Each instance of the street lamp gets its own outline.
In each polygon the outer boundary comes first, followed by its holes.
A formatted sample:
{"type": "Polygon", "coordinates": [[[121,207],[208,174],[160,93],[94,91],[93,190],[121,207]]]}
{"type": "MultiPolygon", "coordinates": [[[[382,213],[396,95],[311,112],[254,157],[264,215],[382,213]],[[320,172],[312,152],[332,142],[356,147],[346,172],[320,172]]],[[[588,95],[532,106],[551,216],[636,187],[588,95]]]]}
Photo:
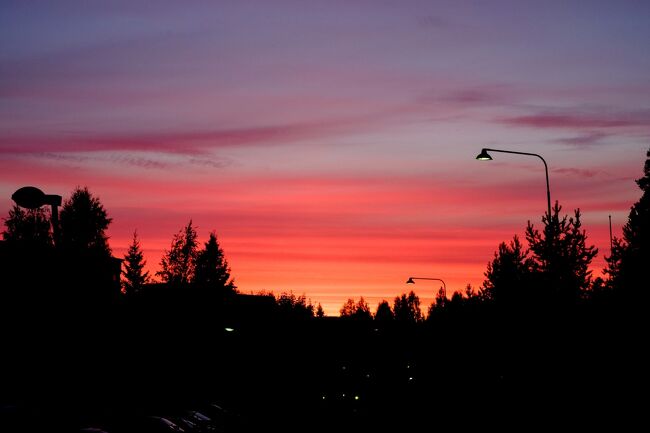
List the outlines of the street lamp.
{"type": "Polygon", "coordinates": [[[423,280],[431,280],[438,281],[442,282],[443,286],[443,293],[446,300],[446,286],[445,282],[441,279],[437,278],[419,277],[409,277],[409,278],[406,282],[406,284],[415,284],[414,280],[418,279],[423,280]]]}
{"type": "Polygon", "coordinates": [[[45,205],[51,205],[51,222],[55,246],[58,245],[60,241],[60,236],[58,220],[58,206],[61,206],[62,198],[60,195],[46,194],[36,187],[30,186],[26,186],[15,191],[11,198],[15,201],[18,206],[30,209],[35,209],[45,205]]]}
{"type": "Polygon", "coordinates": [[[503,150],[487,148],[483,148],[480,154],[475,159],[482,161],[487,161],[492,160],[492,158],[487,151],[495,152],[508,153],[512,154],[525,155],[538,157],[544,163],[546,178],[547,200],[548,214],[549,222],[550,224],[551,212],[551,205],[550,192],[548,170],[547,164],[545,160],[540,155],[533,153],[503,150]]]}

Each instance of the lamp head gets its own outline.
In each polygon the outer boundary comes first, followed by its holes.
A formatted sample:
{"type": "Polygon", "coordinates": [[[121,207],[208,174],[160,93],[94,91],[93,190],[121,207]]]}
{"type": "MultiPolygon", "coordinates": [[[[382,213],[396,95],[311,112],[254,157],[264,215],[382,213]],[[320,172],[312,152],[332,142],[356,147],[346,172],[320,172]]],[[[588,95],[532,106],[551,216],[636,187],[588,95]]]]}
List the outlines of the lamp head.
{"type": "Polygon", "coordinates": [[[485,161],[492,160],[492,158],[488,153],[486,149],[484,148],[479,155],[477,155],[476,159],[478,160],[485,161]]]}
{"type": "Polygon", "coordinates": [[[415,281],[414,283],[413,277],[410,277],[406,282],[406,284],[415,284],[415,281]]]}
{"type": "Polygon", "coordinates": [[[13,194],[11,198],[15,201],[18,206],[30,209],[35,209],[40,207],[46,204],[46,195],[39,189],[35,187],[31,186],[26,186],[19,189],[13,194]]]}

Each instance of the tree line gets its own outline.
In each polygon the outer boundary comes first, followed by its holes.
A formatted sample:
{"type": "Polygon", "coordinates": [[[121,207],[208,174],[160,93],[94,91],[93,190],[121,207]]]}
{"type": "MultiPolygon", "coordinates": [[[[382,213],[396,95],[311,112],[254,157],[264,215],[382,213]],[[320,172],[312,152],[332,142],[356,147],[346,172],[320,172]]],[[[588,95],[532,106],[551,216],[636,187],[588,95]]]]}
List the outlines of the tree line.
{"type": "MultiPolygon", "coordinates": [[[[487,265],[484,282],[477,291],[469,285],[463,293],[456,292],[447,300],[442,288],[424,315],[418,296],[412,291],[396,297],[391,305],[383,299],[373,313],[362,296],[358,301],[349,298],[340,309],[340,316],[347,319],[383,322],[419,323],[439,316],[443,311],[479,303],[494,305],[505,311],[525,307],[567,308],[589,300],[609,300],[627,297],[647,297],[647,290],[643,290],[643,268],[650,262],[648,254],[650,210],[650,149],[644,165],[644,175],[636,181],[643,195],[631,208],[622,236],[613,238],[611,255],[605,257],[607,265],[603,272],[608,278],[593,278],[590,266],[599,249],[587,242],[586,232],[582,227],[580,208],[570,216],[561,214],[562,208],[557,201],[549,214],[542,216],[542,227],[538,228],[529,221],[524,232],[525,243],[516,235],[508,242],[502,242],[487,265]]],[[[174,235],[169,248],[165,250],[156,275],[162,283],[172,287],[192,286],[215,289],[225,294],[236,294],[237,288],[215,231],[210,232],[207,241],[200,247],[196,228],[191,220],[174,235]]],[[[106,232],[112,221],[100,200],[86,188],[77,187],[63,204],[60,214],[60,244],[56,248],[63,254],[73,257],[85,256],[103,259],[112,256],[106,232]]],[[[55,250],[49,212],[46,208],[26,209],[14,206],[4,220],[5,228],[2,236],[9,249],[40,252],[55,250]]],[[[128,295],[136,293],[152,281],[136,229],[124,258],[121,283],[122,292],[128,295]]],[[[298,312],[299,317],[324,317],[322,305],[314,306],[303,297],[283,293],[275,299],[281,310],[298,312]]]]}
{"type": "MultiPolygon", "coordinates": [[[[24,209],[16,205],[9,211],[8,217],[4,219],[5,229],[2,234],[8,250],[32,251],[34,258],[43,253],[58,253],[63,256],[77,258],[81,256],[99,259],[109,259],[112,253],[106,232],[112,221],[99,198],[93,195],[87,187],[76,187],[62,205],[59,221],[60,245],[55,245],[49,210],[45,207],[30,209],[24,209]]],[[[174,287],[191,285],[220,290],[226,293],[234,293],[237,289],[230,275],[230,268],[214,231],[210,232],[208,239],[200,249],[196,228],[191,221],[174,235],[169,249],[165,251],[160,263],[160,270],[156,274],[162,282],[174,287]]],[[[121,289],[124,294],[129,295],[135,294],[153,280],[146,268],[146,262],[137,230],[135,230],[131,242],[123,259],[121,289]]]]}
{"type": "Polygon", "coordinates": [[[605,257],[607,265],[603,272],[609,278],[593,277],[590,267],[599,250],[587,242],[587,235],[582,225],[580,209],[576,209],[571,216],[561,214],[562,208],[557,201],[551,210],[551,215],[545,214],[542,218],[542,227],[538,228],[529,221],[524,231],[525,243],[516,235],[508,242],[500,243],[484,274],[485,280],[476,292],[469,284],[463,293],[456,291],[449,300],[441,289],[424,316],[418,296],[413,292],[396,297],[391,306],[387,300],[380,301],[373,315],[367,302],[362,297],[357,301],[350,297],[340,309],[341,317],[363,321],[417,323],[436,319],[446,310],[457,310],[464,307],[475,308],[478,304],[493,306],[502,312],[541,308],[564,309],[591,302],[604,302],[647,299],[648,291],[644,284],[643,270],[650,262],[650,149],[644,165],[644,176],[635,181],[642,192],[641,198],[631,208],[627,222],[623,227],[623,236],[613,238],[611,255],[605,257]]]}

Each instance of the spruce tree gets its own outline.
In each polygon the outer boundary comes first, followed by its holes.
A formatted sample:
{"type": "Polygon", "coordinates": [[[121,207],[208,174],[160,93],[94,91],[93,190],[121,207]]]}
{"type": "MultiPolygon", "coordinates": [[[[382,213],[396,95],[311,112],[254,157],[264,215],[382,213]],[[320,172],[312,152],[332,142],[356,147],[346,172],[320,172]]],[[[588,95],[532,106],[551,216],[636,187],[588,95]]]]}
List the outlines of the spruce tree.
{"type": "Polygon", "coordinates": [[[648,298],[647,281],[647,268],[650,261],[650,149],[646,154],[646,160],[644,164],[644,176],[635,181],[642,192],[641,198],[631,207],[627,222],[623,228],[623,239],[615,239],[611,256],[606,258],[608,266],[605,271],[610,277],[609,285],[618,291],[622,291],[627,294],[638,295],[644,299],[648,298]]]}
{"type": "Polygon", "coordinates": [[[192,225],[192,219],[188,224],[176,234],[174,236],[171,243],[170,249],[165,251],[160,263],[161,270],[156,273],[164,282],[174,286],[181,286],[186,285],[191,282],[194,277],[197,253],[197,237],[196,230],[192,225]]]}
{"type": "Polygon", "coordinates": [[[149,272],[143,270],[146,264],[136,230],[133,234],[133,238],[127,252],[124,256],[124,265],[122,287],[125,294],[130,295],[138,292],[150,279],[149,272]]]}
{"type": "Polygon", "coordinates": [[[532,265],[532,261],[528,256],[528,251],[525,250],[518,237],[515,235],[512,241],[508,244],[504,242],[499,245],[497,253],[495,252],[493,260],[488,263],[481,292],[482,298],[490,300],[503,307],[510,305],[519,303],[526,294],[530,280],[530,276],[532,265]]]}
{"type": "Polygon", "coordinates": [[[78,187],[72,193],[71,197],[63,203],[60,219],[62,245],[65,250],[74,254],[110,256],[111,252],[108,243],[108,237],[105,232],[112,221],[99,199],[91,194],[87,187],[82,188],[78,187]]]}
{"type": "Polygon", "coordinates": [[[552,210],[552,216],[545,215],[542,220],[545,226],[543,232],[538,231],[529,221],[526,231],[526,236],[532,256],[531,266],[535,280],[541,283],[541,296],[552,303],[567,305],[575,304],[582,295],[589,289],[591,281],[591,272],[588,268],[598,251],[593,245],[586,245],[586,232],[582,229],[580,209],[575,209],[573,217],[564,216],[560,217],[561,206],[556,202],[552,210]]]}
{"type": "Polygon", "coordinates": [[[236,287],[230,275],[230,268],[224,254],[223,250],[220,246],[215,232],[210,232],[209,239],[204,245],[204,249],[197,253],[194,277],[192,282],[198,286],[220,290],[225,294],[235,292],[236,287]]]}

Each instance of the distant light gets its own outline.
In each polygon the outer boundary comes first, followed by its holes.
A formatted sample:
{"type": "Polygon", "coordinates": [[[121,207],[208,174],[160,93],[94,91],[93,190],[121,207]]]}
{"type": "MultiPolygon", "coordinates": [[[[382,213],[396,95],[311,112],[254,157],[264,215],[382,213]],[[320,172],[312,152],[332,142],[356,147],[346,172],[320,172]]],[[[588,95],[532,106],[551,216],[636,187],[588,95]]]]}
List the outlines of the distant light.
{"type": "Polygon", "coordinates": [[[326,397],[324,394],[322,397],[322,400],[325,400],[326,398],[326,397]]]}
{"type": "Polygon", "coordinates": [[[409,377],[408,380],[411,381],[413,380],[413,377],[409,377]]]}
{"type": "Polygon", "coordinates": [[[370,374],[366,374],[366,378],[370,378],[370,374]]]}
{"type": "Polygon", "coordinates": [[[345,394],[344,392],[342,395],[342,396],[344,399],[346,395],[345,394]]]}
{"type": "Polygon", "coordinates": [[[230,327],[225,327],[225,331],[227,332],[231,332],[235,331],[235,329],[230,327]]]}
{"type": "Polygon", "coordinates": [[[346,366],[342,366],[342,370],[346,370],[346,366]]]}
{"type": "Polygon", "coordinates": [[[354,397],[355,400],[359,400],[360,397],[358,395],[354,397]]]}

